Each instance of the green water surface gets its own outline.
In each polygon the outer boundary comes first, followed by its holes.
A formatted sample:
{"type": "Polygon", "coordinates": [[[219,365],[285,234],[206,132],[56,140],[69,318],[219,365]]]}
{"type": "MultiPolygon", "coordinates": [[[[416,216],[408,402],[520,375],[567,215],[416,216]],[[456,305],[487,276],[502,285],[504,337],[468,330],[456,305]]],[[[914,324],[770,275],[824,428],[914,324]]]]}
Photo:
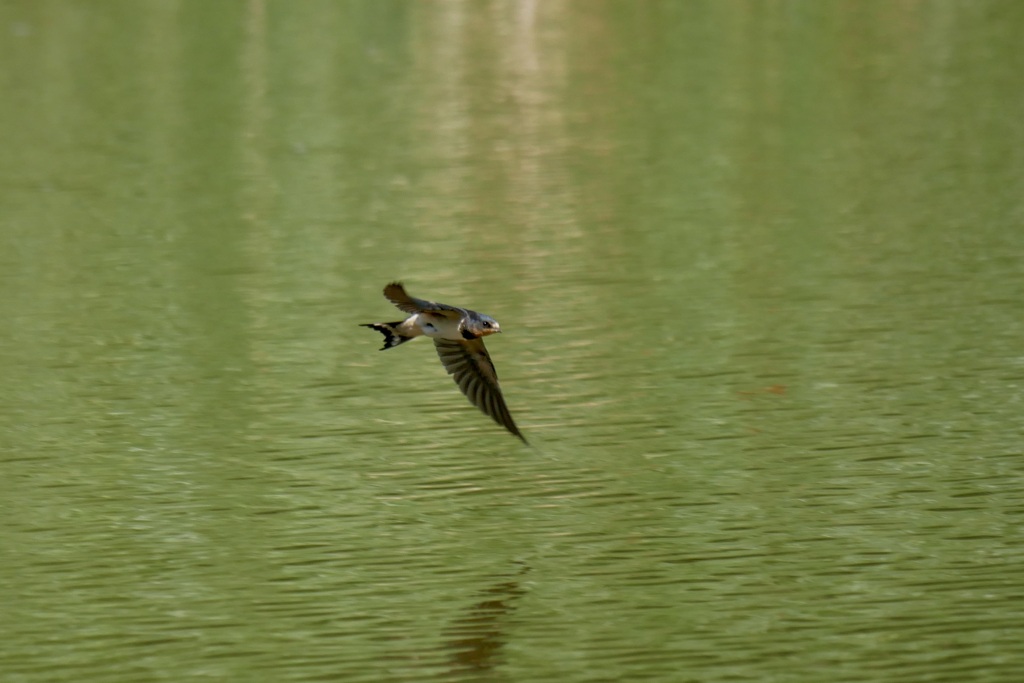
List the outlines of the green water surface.
{"type": "Polygon", "coordinates": [[[356,1],[20,1],[0,4],[0,601],[0,681],[17,683],[175,681],[694,681],[906,681],[1016,683],[1024,658],[1024,3],[1001,1],[356,1]],[[399,318],[379,290],[399,278],[413,295],[480,310],[500,320],[504,333],[487,341],[513,415],[534,447],[525,447],[468,404],[422,339],[380,354],[380,337],[357,324],[399,318]]]}

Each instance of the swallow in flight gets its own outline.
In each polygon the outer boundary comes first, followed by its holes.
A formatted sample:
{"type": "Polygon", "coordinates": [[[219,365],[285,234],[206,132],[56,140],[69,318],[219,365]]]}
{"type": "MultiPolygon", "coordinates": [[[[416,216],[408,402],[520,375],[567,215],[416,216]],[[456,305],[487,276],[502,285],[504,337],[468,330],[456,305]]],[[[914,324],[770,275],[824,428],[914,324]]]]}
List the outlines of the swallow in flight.
{"type": "Polygon", "coordinates": [[[471,310],[416,298],[409,296],[401,283],[394,282],[387,285],[383,291],[385,297],[403,312],[410,314],[406,319],[397,322],[362,324],[383,334],[384,340],[382,351],[395,347],[421,335],[431,336],[443,365],[469,400],[497,423],[527,444],[526,440],[514,422],[501,392],[495,368],[483,343],[483,337],[502,332],[498,322],[490,317],[471,310]]]}

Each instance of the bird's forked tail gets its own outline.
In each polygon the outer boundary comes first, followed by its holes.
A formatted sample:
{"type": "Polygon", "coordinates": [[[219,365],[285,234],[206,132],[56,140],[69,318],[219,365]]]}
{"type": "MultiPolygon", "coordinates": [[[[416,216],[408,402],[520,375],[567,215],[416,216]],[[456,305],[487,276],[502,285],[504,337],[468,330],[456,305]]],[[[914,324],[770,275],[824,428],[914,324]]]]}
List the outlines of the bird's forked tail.
{"type": "Polygon", "coordinates": [[[399,321],[388,323],[380,323],[362,324],[361,326],[367,327],[376,330],[384,335],[384,346],[379,350],[386,350],[397,346],[414,338],[414,337],[403,335],[396,330],[404,321],[399,321]]]}

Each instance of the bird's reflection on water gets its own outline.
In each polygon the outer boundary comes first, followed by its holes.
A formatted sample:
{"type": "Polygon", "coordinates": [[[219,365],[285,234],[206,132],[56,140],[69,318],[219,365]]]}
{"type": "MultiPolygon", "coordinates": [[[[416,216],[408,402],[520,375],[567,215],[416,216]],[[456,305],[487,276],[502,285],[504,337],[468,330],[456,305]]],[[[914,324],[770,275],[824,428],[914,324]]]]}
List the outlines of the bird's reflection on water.
{"type": "Polygon", "coordinates": [[[464,614],[445,629],[443,647],[450,665],[446,674],[482,672],[494,669],[502,660],[501,653],[508,639],[506,630],[508,617],[515,611],[517,601],[525,592],[521,585],[522,578],[529,570],[528,565],[522,565],[516,576],[486,588],[477,594],[479,600],[465,610],[464,614]]]}

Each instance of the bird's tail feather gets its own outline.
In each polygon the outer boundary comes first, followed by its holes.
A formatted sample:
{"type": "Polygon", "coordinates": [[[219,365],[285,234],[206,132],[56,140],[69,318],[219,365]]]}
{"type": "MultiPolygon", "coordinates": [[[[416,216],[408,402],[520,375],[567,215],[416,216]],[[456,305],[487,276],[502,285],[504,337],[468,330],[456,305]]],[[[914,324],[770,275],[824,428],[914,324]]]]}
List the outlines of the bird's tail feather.
{"type": "Polygon", "coordinates": [[[396,329],[405,321],[399,321],[388,323],[380,323],[362,324],[361,326],[367,327],[376,330],[384,335],[384,346],[379,350],[386,350],[397,346],[414,338],[414,337],[402,335],[396,329]]]}

